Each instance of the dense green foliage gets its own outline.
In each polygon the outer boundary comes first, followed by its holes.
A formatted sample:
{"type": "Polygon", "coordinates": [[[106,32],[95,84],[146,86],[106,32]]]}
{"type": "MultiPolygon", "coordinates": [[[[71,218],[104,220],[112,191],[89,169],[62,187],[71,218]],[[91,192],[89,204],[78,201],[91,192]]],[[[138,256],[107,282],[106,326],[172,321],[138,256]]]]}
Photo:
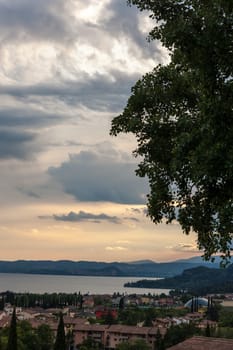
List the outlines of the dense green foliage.
{"type": "Polygon", "coordinates": [[[37,329],[36,333],[38,341],[39,349],[40,350],[51,350],[53,345],[54,339],[53,333],[50,327],[46,324],[41,324],[37,329]]]}
{"type": "Polygon", "coordinates": [[[172,326],[170,327],[165,335],[164,340],[164,345],[165,349],[173,345],[177,344],[194,335],[197,335],[201,333],[195,325],[191,324],[180,324],[182,325],[172,326]]]}
{"type": "Polygon", "coordinates": [[[79,350],[103,350],[104,347],[103,346],[101,343],[96,341],[90,337],[86,338],[88,339],[84,339],[83,343],[79,346],[79,350]]]}
{"type": "Polygon", "coordinates": [[[34,307],[39,306],[43,308],[59,308],[63,307],[67,305],[73,306],[81,308],[82,306],[83,298],[80,293],[45,293],[41,294],[35,293],[17,293],[9,291],[4,292],[0,293],[0,302],[1,300],[0,308],[3,309],[5,303],[14,304],[19,307],[34,307]]]}
{"type": "Polygon", "coordinates": [[[233,330],[233,309],[231,308],[222,308],[219,313],[219,325],[222,327],[232,327],[233,330]]]}
{"type": "Polygon", "coordinates": [[[132,309],[127,308],[119,313],[118,321],[123,324],[130,325],[134,325],[134,326],[138,323],[143,321],[144,317],[142,316],[142,312],[137,308],[130,308],[132,309]]]}
{"type": "Polygon", "coordinates": [[[19,327],[17,328],[18,336],[18,348],[21,350],[26,348],[28,350],[38,350],[40,349],[37,333],[33,331],[31,325],[26,321],[21,321],[19,327]]]}
{"type": "MultiPolygon", "coordinates": [[[[49,326],[44,324],[40,326],[35,330],[32,327],[29,322],[25,321],[17,321],[17,339],[16,344],[12,345],[10,349],[27,350],[52,350],[54,341],[53,333],[49,326]],[[17,346],[17,348],[14,347],[17,346]]],[[[5,350],[9,349],[9,343],[8,339],[11,337],[11,328],[3,328],[0,333],[0,349],[5,350]]]]}
{"type": "Polygon", "coordinates": [[[134,86],[126,107],[122,114],[114,118],[112,122],[111,134],[116,135],[121,132],[132,132],[136,137],[138,144],[135,154],[141,156],[142,160],[137,171],[138,175],[149,179],[150,191],[148,198],[148,213],[154,223],[159,223],[166,219],[167,224],[177,219],[186,235],[194,230],[198,235],[197,240],[199,249],[203,250],[206,260],[220,251],[225,259],[230,255],[231,235],[233,231],[233,165],[233,64],[233,2],[228,0],[213,0],[209,1],[197,0],[128,0],[129,4],[137,5],[140,10],[149,10],[156,24],[150,33],[150,40],[160,40],[165,48],[170,51],[170,63],[164,66],[159,65],[150,73],[146,74],[134,86]]]}
{"type": "Polygon", "coordinates": [[[128,307],[123,310],[124,311],[119,312],[118,323],[127,325],[131,325],[135,326],[140,323],[142,323],[144,327],[145,326],[151,327],[153,323],[151,322],[153,321],[157,318],[170,317],[181,317],[187,314],[187,309],[183,309],[174,307],[154,307],[142,308],[138,307],[134,306],[136,307],[128,307]]]}

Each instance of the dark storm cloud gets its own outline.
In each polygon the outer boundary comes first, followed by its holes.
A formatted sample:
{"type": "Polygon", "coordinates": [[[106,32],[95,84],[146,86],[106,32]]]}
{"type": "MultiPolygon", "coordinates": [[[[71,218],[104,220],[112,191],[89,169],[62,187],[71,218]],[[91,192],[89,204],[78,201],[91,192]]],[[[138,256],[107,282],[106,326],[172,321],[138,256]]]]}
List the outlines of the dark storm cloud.
{"type": "MultiPolygon", "coordinates": [[[[16,158],[25,159],[41,149],[41,139],[31,132],[36,129],[37,136],[41,136],[43,128],[70,122],[69,117],[63,112],[56,114],[57,106],[62,103],[65,109],[71,113],[77,108],[77,121],[84,117],[79,115],[79,108],[85,107],[95,111],[107,111],[117,114],[121,112],[125,105],[130,94],[130,90],[141,74],[122,72],[122,66],[114,70],[106,66],[105,74],[98,73],[90,75],[81,71],[72,70],[72,62],[67,58],[64,50],[59,51],[51,71],[52,77],[45,78],[34,84],[27,79],[20,84],[14,85],[11,81],[19,81],[17,61],[26,70],[24,66],[24,51],[20,50],[16,59],[6,48],[5,57],[6,68],[3,64],[3,73],[9,78],[5,87],[3,82],[0,88],[0,93],[2,100],[11,95],[9,108],[5,107],[0,108],[0,128],[4,129],[2,133],[0,158],[16,158]],[[64,76],[58,72],[63,69],[72,75],[72,80],[65,80],[64,76]],[[8,68],[8,63],[13,66],[12,70],[8,68]]],[[[134,7],[130,8],[126,6],[126,1],[112,0],[106,5],[96,26],[80,19],[74,18],[72,11],[75,7],[75,3],[70,0],[43,0],[39,1],[25,0],[0,0],[0,50],[13,41],[16,48],[20,48],[20,45],[31,41],[36,44],[42,41],[61,44],[65,50],[67,43],[79,43],[78,36],[82,35],[82,41],[100,51],[111,50],[112,38],[126,37],[130,47],[138,47],[137,56],[149,56],[151,52],[155,52],[155,46],[146,44],[145,35],[139,30],[139,11],[134,7]],[[85,37],[89,27],[89,36],[85,37]]],[[[116,201],[131,202],[137,199],[140,191],[136,190],[128,200],[118,187],[116,195],[108,189],[106,196],[97,192],[93,196],[97,198],[115,198],[116,201]]],[[[121,163],[122,173],[133,172],[134,165],[121,163]]],[[[79,0],[76,4],[84,8],[92,4],[90,0],[84,4],[79,0]]],[[[80,196],[80,191],[68,187],[68,192],[74,193],[76,197],[80,196]]],[[[67,177],[67,173],[61,175],[65,162],[61,167],[59,175],[67,177]]],[[[75,168],[77,162],[70,160],[71,165],[75,168]]],[[[80,198],[92,196],[82,193],[80,198]]],[[[126,175],[126,184],[129,179],[126,175]]],[[[84,118],[88,118],[87,112],[84,118]]]]}
{"type": "MultiPolygon", "coordinates": [[[[24,108],[4,108],[0,109],[0,159],[9,159],[13,158],[18,159],[25,160],[29,159],[50,144],[42,145],[40,138],[43,129],[52,126],[64,123],[65,117],[63,116],[33,109],[28,106],[24,108]],[[32,132],[33,129],[36,132],[32,132]]],[[[70,119],[66,116],[66,120],[70,119]]]]}
{"type": "Polygon", "coordinates": [[[51,167],[48,171],[51,176],[63,186],[63,190],[67,193],[70,194],[80,201],[106,201],[127,204],[145,204],[145,193],[147,193],[147,189],[146,180],[136,177],[135,172],[136,165],[128,162],[127,161],[116,156],[117,152],[111,151],[110,148],[108,156],[104,153],[97,153],[89,151],[84,151],[70,157],[68,161],[63,163],[58,167],[51,167]]]}
{"type": "Polygon", "coordinates": [[[0,129],[0,158],[3,159],[17,158],[22,159],[27,159],[31,157],[34,153],[35,151],[35,147],[33,143],[34,142],[36,138],[36,134],[34,133],[21,131],[14,131],[10,130],[0,129]]]}
{"type": "Polygon", "coordinates": [[[118,224],[120,223],[120,219],[118,217],[114,216],[110,216],[103,213],[99,214],[95,215],[97,214],[88,213],[83,211],[79,211],[78,214],[72,211],[67,214],[58,215],[56,214],[53,215],[53,218],[58,221],[78,222],[91,222],[100,223],[104,221],[107,221],[113,223],[118,224]]]}
{"type": "MultiPolygon", "coordinates": [[[[138,78],[137,74],[126,74],[119,71],[110,71],[108,75],[100,74],[96,74],[91,77],[86,74],[82,74],[77,82],[71,81],[64,81],[59,84],[51,85],[45,83],[41,84],[26,86],[12,86],[0,87],[0,94],[9,95],[19,99],[24,99],[28,96],[53,97],[63,101],[68,105],[76,106],[77,105],[82,105],[94,110],[105,110],[115,112],[117,112],[121,110],[125,104],[130,93],[130,89],[135,83],[138,78]]],[[[48,120],[50,120],[53,116],[52,114],[48,120]]]]}
{"type": "Polygon", "coordinates": [[[0,109],[0,127],[13,127],[32,128],[45,127],[61,123],[65,117],[60,115],[45,112],[31,109],[25,106],[25,108],[4,108],[0,109]]]}
{"type": "Polygon", "coordinates": [[[138,76],[134,74],[124,74],[119,71],[109,71],[108,75],[96,74],[92,77],[87,77],[81,81],[74,84],[69,83],[68,94],[63,94],[61,98],[62,98],[68,103],[80,103],[90,109],[103,111],[118,112],[124,107],[130,93],[131,88],[135,83],[138,78],[138,76]]]}
{"type": "Polygon", "coordinates": [[[35,40],[33,39],[48,41],[69,41],[74,35],[74,23],[66,5],[70,2],[69,1],[57,0],[42,0],[38,1],[26,0],[13,0],[9,1],[0,1],[0,36],[3,41],[7,42],[19,40],[22,41],[35,40]]]}

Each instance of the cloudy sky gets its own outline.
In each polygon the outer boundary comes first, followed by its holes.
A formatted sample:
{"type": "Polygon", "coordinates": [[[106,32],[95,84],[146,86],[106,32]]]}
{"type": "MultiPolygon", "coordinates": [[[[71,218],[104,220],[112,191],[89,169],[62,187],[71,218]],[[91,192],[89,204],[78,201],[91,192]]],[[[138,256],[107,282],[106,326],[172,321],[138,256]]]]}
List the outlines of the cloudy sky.
{"type": "Polygon", "coordinates": [[[111,119],[122,111],[130,94],[130,90],[139,77],[159,63],[168,62],[168,56],[159,43],[147,43],[146,38],[152,25],[147,13],[141,13],[135,8],[126,6],[126,0],[0,0],[0,146],[1,202],[0,233],[1,237],[0,260],[31,259],[59,259],[113,261],[127,261],[145,259],[161,261],[196,255],[195,236],[185,236],[177,224],[154,226],[145,215],[145,196],[148,190],[146,181],[135,176],[137,161],[132,155],[136,140],[130,135],[121,135],[116,138],[109,136],[111,119]]]}

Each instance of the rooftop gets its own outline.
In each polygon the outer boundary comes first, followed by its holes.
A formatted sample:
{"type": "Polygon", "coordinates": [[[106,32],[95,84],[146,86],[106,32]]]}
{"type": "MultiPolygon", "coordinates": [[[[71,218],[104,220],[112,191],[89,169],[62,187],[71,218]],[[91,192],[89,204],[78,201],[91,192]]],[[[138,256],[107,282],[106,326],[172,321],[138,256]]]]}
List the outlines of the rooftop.
{"type": "Polygon", "coordinates": [[[217,350],[221,349],[222,350],[232,350],[233,348],[233,339],[218,338],[206,337],[199,337],[195,336],[184,341],[167,349],[168,350],[217,350]]]}

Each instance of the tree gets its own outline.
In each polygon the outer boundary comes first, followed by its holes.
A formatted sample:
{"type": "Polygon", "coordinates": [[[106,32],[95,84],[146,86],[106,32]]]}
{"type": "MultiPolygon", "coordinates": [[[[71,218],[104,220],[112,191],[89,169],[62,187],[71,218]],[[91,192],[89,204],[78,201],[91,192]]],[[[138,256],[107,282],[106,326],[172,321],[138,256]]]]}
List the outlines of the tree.
{"type": "Polygon", "coordinates": [[[159,328],[157,329],[156,338],[155,349],[158,350],[163,350],[165,349],[164,345],[164,341],[160,332],[159,328]]]}
{"type": "Polygon", "coordinates": [[[227,261],[230,255],[231,243],[231,235],[233,231],[233,145],[232,141],[233,131],[233,2],[226,0],[213,0],[209,1],[197,0],[127,0],[130,5],[134,4],[141,10],[150,10],[150,17],[156,21],[156,25],[149,34],[149,40],[159,40],[170,53],[170,62],[166,66],[159,65],[150,73],[143,76],[132,89],[132,93],[122,114],[112,120],[111,134],[116,135],[121,132],[135,134],[138,145],[134,155],[141,156],[142,160],[136,172],[139,176],[148,178],[150,189],[148,196],[148,214],[154,223],[160,223],[165,219],[168,224],[177,219],[184,233],[196,232],[198,245],[205,258],[209,259],[218,252],[222,253],[223,262],[227,261]]]}
{"type": "Polygon", "coordinates": [[[103,348],[102,344],[99,342],[98,342],[94,339],[90,337],[89,337],[85,339],[84,339],[82,343],[79,348],[81,350],[95,350],[99,349],[99,350],[103,348]]]}
{"type": "Polygon", "coordinates": [[[21,320],[23,321],[19,321],[17,327],[17,331],[18,349],[21,350],[41,350],[39,344],[39,340],[36,333],[33,329],[31,324],[27,321],[25,320],[21,320]]]}
{"type": "Polygon", "coordinates": [[[111,310],[108,310],[108,311],[105,317],[104,318],[104,323],[108,325],[112,325],[112,324],[116,323],[116,321],[111,310]]]}
{"type": "Polygon", "coordinates": [[[74,348],[74,334],[73,330],[69,329],[66,335],[66,339],[67,349],[70,350],[74,348]]]}
{"type": "Polygon", "coordinates": [[[54,346],[54,350],[66,350],[66,340],[64,326],[63,315],[64,314],[60,313],[59,321],[58,325],[56,338],[54,346]]]}
{"type": "Polygon", "coordinates": [[[123,310],[125,306],[125,302],[124,297],[123,295],[120,299],[119,304],[119,310],[123,310]]]}
{"type": "Polygon", "coordinates": [[[222,306],[218,303],[212,301],[212,298],[209,298],[208,301],[208,307],[206,313],[206,318],[209,320],[218,322],[219,320],[219,315],[220,311],[222,308],[222,306]]]}
{"type": "Polygon", "coordinates": [[[199,331],[194,324],[182,324],[178,325],[172,325],[167,331],[164,337],[164,343],[165,349],[170,347],[183,341],[188,338],[192,337],[193,335],[197,335],[200,333],[200,329],[199,331]]]}
{"type": "Polygon", "coordinates": [[[145,327],[152,327],[153,325],[153,321],[156,317],[156,312],[154,308],[150,308],[145,310],[145,319],[143,325],[145,327]]]}
{"type": "Polygon", "coordinates": [[[40,350],[51,350],[53,347],[53,333],[49,325],[45,324],[41,324],[38,328],[37,331],[38,341],[40,348],[40,350]]]}
{"type": "Polygon", "coordinates": [[[17,344],[17,328],[16,311],[15,307],[14,307],[12,315],[10,327],[9,332],[7,347],[6,349],[9,350],[16,350],[18,349],[17,344]]]}
{"type": "Polygon", "coordinates": [[[222,327],[228,327],[233,328],[233,316],[232,309],[230,308],[222,308],[220,312],[219,319],[219,326],[222,327]]]}
{"type": "Polygon", "coordinates": [[[211,333],[209,324],[208,322],[205,330],[205,335],[206,337],[210,337],[211,335],[211,333]]]}

